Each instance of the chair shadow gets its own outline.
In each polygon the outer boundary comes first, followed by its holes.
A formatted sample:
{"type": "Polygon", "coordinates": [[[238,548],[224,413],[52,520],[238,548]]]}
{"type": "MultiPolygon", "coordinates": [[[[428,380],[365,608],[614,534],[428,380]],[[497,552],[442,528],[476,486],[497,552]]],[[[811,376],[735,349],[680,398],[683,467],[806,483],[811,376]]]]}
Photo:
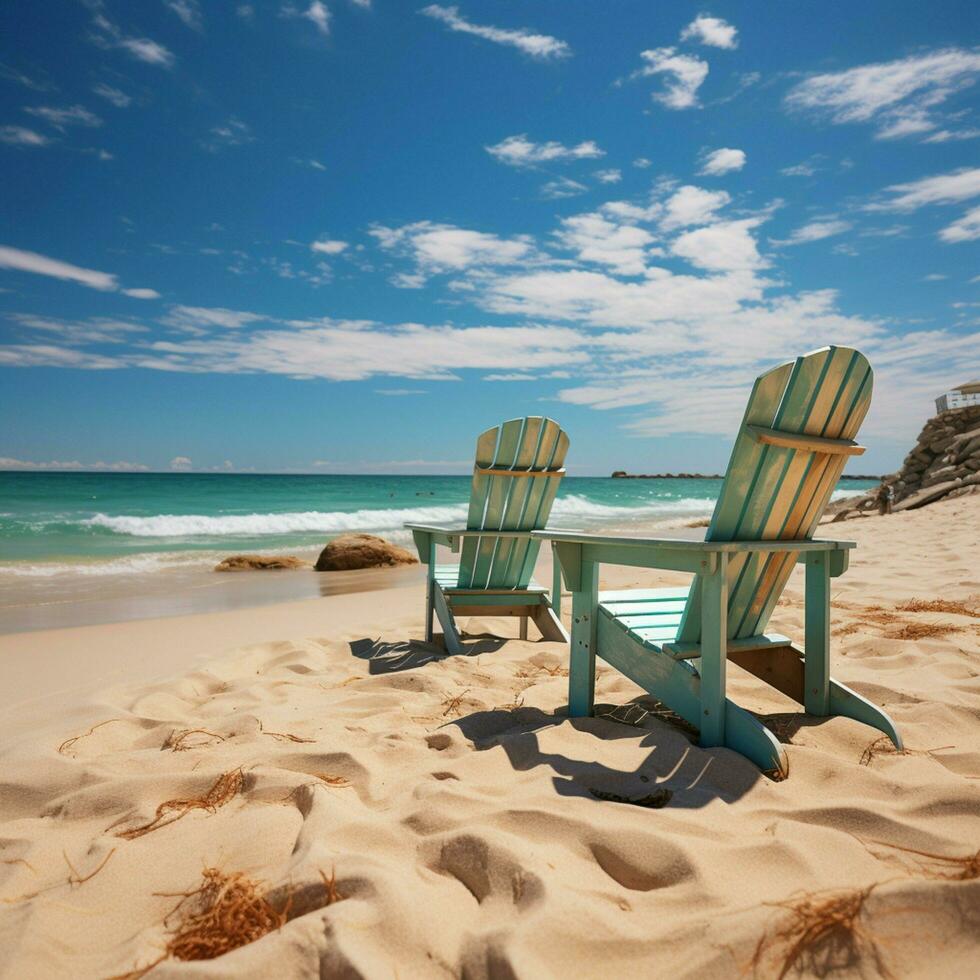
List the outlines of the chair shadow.
{"type": "MultiPolygon", "coordinates": [[[[559,796],[584,798],[599,804],[593,792],[614,794],[631,799],[646,797],[657,790],[668,789],[672,795],[666,807],[677,809],[698,809],[718,799],[731,804],[765,777],[752,763],[728,749],[700,749],[689,725],[672,720],[657,701],[641,696],[624,705],[597,704],[595,717],[567,719],[567,707],[552,714],[530,707],[479,711],[447,723],[457,726],[478,752],[501,747],[515,771],[526,771],[542,766],[552,769],[554,789],[559,796]],[[631,739],[650,751],[635,770],[623,770],[591,758],[577,758],[563,752],[545,751],[538,733],[564,723],[603,742],[631,739]]],[[[598,746],[595,756],[604,754],[598,746]]]]}
{"type": "MultiPolygon", "coordinates": [[[[370,638],[362,638],[348,643],[354,657],[368,662],[368,669],[370,675],[385,674],[420,668],[431,662],[442,660],[452,656],[439,644],[413,640],[393,642],[387,642],[370,638]]],[[[473,635],[465,634],[466,648],[458,657],[472,657],[499,650],[507,640],[487,634],[473,635]]]]}

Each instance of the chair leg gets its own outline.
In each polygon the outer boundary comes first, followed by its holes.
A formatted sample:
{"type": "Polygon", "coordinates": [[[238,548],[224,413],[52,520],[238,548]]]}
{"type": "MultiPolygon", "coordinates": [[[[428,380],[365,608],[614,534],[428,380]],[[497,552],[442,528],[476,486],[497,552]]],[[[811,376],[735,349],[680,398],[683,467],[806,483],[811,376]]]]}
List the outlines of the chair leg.
{"type": "Polygon", "coordinates": [[[529,617],[525,615],[520,616],[519,637],[520,639],[526,641],[528,638],[528,621],[529,617]]]}
{"type": "Polygon", "coordinates": [[[592,716],[594,707],[597,596],[598,582],[598,566],[592,561],[582,561],[579,588],[572,593],[572,622],[569,683],[569,717],[592,716]]]}
{"type": "Polygon", "coordinates": [[[440,588],[436,584],[434,594],[436,613],[443,628],[444,642],[447,652],[453,655],[457,655],[463,652],[462,642],[457,629],[453,615],[440,588]]]}
{"type": "Polygon", "coordinates": [[[436,548],[435,543],[430,539],[427,568],[426,601],[425,628],[425,643],[433,643],[433,627],[435,594],[435,570],[436,548]]]}
{"type": "Polygon", "coordinates": [[[804,705],[807,713],[820,717],[830,715],[830,571],[827,555],[820,553],[809,553],[806,558],[805,573],[805,634],[804,657],[804,705]]]}
{"type": "Polygon", "coordinates": [[[701,699],[700,742],[703,747],[726,745],[726,693],[728,588],[727,583],[727,554],[717,554],[715,569],[704,575],[701,602],[701,636],[700,685],[701,699]]]}

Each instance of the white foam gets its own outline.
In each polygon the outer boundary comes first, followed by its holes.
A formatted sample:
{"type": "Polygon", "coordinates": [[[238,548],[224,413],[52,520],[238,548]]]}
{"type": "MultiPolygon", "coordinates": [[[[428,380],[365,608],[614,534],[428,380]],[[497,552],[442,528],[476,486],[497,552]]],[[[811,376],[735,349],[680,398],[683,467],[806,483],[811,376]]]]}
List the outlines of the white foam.
{"type": "MultiPolygon", "coordinates": [[[[251,536],[312,532],[334,534],[349,531],[389,531],[399,529],[406,523],[429,523],[447,526],[458,525],[466,519],[468,506],[462,504],[411,508],[365,509],[349,512],[324,512],[316,511],[235,515],[156,515],[144,517],[97,514],[81,523],[86,526],[105,528],[119,534],[140,537],[251,536]]],[[[626,507],[598,504],[580,495],[570,495],[556,501],[552,513],[553,518],[593,522],[613,519],[638,518],[648,514],[709,512],[713,503],[710,499],[681,499],[674,501],[652,501],[646,505],[626,507]]]]}

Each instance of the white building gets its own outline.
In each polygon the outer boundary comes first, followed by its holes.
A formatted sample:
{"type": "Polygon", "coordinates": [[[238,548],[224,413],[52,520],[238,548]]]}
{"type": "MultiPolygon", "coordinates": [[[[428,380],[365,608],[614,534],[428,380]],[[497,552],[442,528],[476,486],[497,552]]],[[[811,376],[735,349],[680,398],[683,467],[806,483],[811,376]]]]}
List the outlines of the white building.
{"type": "Polygon", "coordinates": [[[980,379],[959,386],[945,393],[935,400],[937,413],[970,406],[980,406],[980,379]]]}

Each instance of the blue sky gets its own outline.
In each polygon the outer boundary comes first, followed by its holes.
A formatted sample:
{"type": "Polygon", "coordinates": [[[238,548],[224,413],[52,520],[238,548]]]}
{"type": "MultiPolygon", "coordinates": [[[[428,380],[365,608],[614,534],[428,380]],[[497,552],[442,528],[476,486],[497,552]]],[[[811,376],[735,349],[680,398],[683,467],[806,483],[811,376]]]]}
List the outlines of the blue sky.
{"type": "Polygon", "coordinates": [[[508,416],[551,414],[571,432],[570,472],[715,470],[723,466],[752,378],[770,365],[828,342],[859,346],[876,367],[876,395],[861,437],[870,447],[858,471],[895,469],[942,391],[980,373],[980,169],[977,150],[980,17],[976,3],[654,4],[650,0],[420,3],[373,0],[216,3],[176,0],[13,3],[0,11],[0,465],[334,472],[464,471],[478,431],[508,416]]]}

